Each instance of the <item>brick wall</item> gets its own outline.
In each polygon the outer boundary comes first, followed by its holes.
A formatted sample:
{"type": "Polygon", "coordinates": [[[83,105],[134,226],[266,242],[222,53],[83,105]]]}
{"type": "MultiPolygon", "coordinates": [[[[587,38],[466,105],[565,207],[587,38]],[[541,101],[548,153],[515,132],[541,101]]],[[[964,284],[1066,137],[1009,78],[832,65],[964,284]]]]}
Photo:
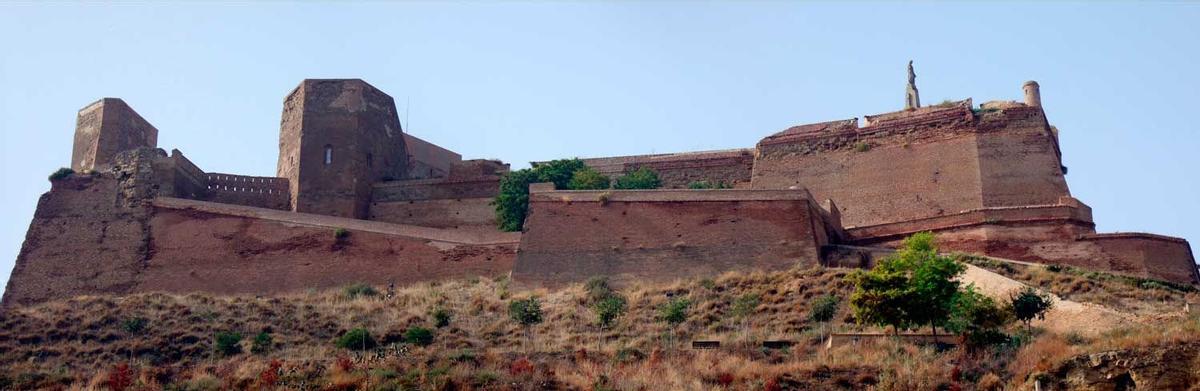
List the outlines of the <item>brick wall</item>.
{"type": "Polygon", "coordinates": [[[722,182],[732,186],[749,183],[754,159],[752,149],[734,149],[728,150],[646,155],[625,156],[582,159],[585,164],[608,176],[613,179],[642,167],[649,167],[657,172],[664,188],[685,189],[691,182],[706,181],[713,183],[722,182]]]}
{"type": "Polygon", "coordinates": [[[206,180],[208,195],[206,200],[214,202],[286,210],[290,210],[290,203],[289,182],[287,178],[249,176],[219,173],[207,173],[206,180]]]}
{"type": "Polygon", "coordinates": [[[867,117],[867,126],[859,128],[855,119],[794,127],[763,139],[759,144],[751,186],[763,189],[780,189],[794,186],[807,187],[816,199],[834,199],[841,209],[843,223],[848,227],[867,226],[947,215],[989,206],[1009,206],[1053,204],[1061,197],[1069,195],[1059,162],[1057,141],[1046,124],[1040,108],[1017,106],[977,113],[972,111],[969,100],[957,104],[867,117]]]}
{"type": "Polygon", "coordinates": [[[521,240],[521,249],[513,273],[514,280],[523,284],[552,285],[583,281],[593,276],[608,275],[618,284],[633,280],[661,281],[689,277],[712,277],[729,270],[766,269],[783,269],[799,264],[818,264],[819,247],[826,240],[821,213],[804,191],[707,190],[703,191],[649,190],[645,191],[557,191],[532,193],[530,201],[530,211],[521,240]]]}
{"type": "Polygon", "coordinates": [[[2,306],[25,305],[57,298],[86,294],[122,294],[151,291],[267,294],[337,287],[358,281],[379,285],[471,276],[492,276],[509,272],[515,257],[515,238],[481,239],[465,233],[392,226],[379,229],[403,231],[408,234],[362,228],[376,224],[367,221],[275,211],[235,205],[190,201],[206,208],[164,206],[157,202],[144,202],[153,188],[125,182],[140,178],[127,172],[122,180],[113,175],[77,176],[54,182],[51,191],[41,197],[3,298],[2,306]],[[350,237],[339,241],[332,234],[339,225],[350,229],[350,237]],[[273,212],[284,218],[268,217],[273,212]]]}
{"type": "Polygon", "coordinates": [[[438,179],[381,182],[374,185],[372,199],[374,203],[421,200],[442,199],[489,198],[499,193],[499,178],[487,178],[465,181],[447,181],[439,177],[438,179]]]}
{"type": "Polygon", "coordinates": [[[381,202],[374,202],[371,206],[369,220],[441,228],[477,227],[495,229],[496,225],[495,216],[495,208],[491,203],[494,198],[466,198],[381,202]]]}

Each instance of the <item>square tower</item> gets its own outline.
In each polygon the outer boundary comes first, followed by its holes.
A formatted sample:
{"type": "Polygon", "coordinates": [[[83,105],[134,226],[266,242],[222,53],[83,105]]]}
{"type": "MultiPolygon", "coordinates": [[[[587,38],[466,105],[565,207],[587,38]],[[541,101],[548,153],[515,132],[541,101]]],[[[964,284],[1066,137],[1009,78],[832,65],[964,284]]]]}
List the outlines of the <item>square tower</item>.
{"type": "Polygon", "coordinates": [[[156,147],[158,130],[144,119],[122,100],[117,98],[103,98],[78,111],[71,163],[71,168],[76,171],[96,171],[111,164],[114,156],[121,152],[142,147],[156,147]]]}
{"type": "Polygon", "coordinates": [[[381,180],[404,178],[408,168],[408,156],[393,98],[360,79],[306,79],[286,97],[282,115],[277,176],[288,178],[290,182],[291,202],[294,211],[363,219],[367,217],[373,183],[381,180]]]}

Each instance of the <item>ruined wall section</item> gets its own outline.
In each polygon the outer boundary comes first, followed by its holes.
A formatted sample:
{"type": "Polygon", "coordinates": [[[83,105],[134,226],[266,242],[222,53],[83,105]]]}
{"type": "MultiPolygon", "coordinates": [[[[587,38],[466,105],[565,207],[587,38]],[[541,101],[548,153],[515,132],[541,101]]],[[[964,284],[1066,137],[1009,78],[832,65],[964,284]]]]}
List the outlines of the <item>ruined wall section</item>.
{"type": "Polygon", "coordinates": [[[607,275],[619,284],[636,280],[666,281],[678,278],[711,277],[730,270],[779,270],[802,264],[818,264],[819,246],[828,243],[821,212],[804,190],[758,191],[734,190],[645,190],[641,191],[552,191],[531,193],[530,210],[521,239],[520,252],[513,273],[514,282],[551,286],[584,281],[592,276],[607,275]]]}
{"type": "Polygon", "coordinates": [[[115,98],[103,98],[85,107],[78,112],[71,162],[71,168],[78,172],[103,170],[110,166],[117,153],[141,147],[156,147],[157,137],[157,129],[144,119],[122,100],[115,98]]]}

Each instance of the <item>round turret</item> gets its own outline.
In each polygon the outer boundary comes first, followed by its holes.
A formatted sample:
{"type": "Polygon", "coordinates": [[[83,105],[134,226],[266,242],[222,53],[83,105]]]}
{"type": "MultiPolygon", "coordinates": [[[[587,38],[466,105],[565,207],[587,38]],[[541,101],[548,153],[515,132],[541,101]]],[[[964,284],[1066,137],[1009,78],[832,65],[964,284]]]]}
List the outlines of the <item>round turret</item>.
{"type": "Polygon", "coordinates": [[[1026,105],[1036,107],[1041,107],[1040,86],[1036,81],[1029,80],[1023,84],[1024,96],[1024,101],[1026,105]]]}

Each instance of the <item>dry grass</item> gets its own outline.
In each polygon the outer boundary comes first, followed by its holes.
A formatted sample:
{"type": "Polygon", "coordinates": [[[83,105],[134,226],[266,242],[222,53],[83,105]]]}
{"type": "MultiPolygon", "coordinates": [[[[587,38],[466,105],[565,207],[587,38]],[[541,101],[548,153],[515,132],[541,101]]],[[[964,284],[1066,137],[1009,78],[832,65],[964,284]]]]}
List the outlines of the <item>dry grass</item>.
{"type": "Polygon", "coordinates": [[[1159,316],[1163,314],[1180,313],[1186,302],[1200,302],[1200,293],[1193,288],[1188,288],[1158,281],[1135,278],[1065,266],[1034,266],[1003,262],[967,255],[959,255],[960,259],[986,269],[1027,284],[1045,289],[1066,300],[1099,304],[1118,311],[1139,315],[1159,316]]]}
{"type": "MultiPolygon", "coordinates": [[[[394,296],[348,298],[338,290],[268,298],[146,294],[123,297],[79,297],[11,311],[0,320],[0,374],[0,387],[102,389],[118,363],[131,363],[137,389],[524,389],[671,390],[868,389],[897,390],[950,388],[993,389],[1043,370],[1069,356],[1088,351],[1200,339],[1200,324],[1177,321],[1156,331],[1122,330],[1089,342],[1047,333],[1026,346],[967,354],[954,349],[944,352],[889,339],[824,349],[817,326],[805,320],[812,301],[828,292],[846,298],[851,287],[842,280],[849,270],[821,268],[772,273],[727,274],[711,279],[621,289],[629,301],[629,310],[612,329],[599,328],[582,285],[562,289],[514,292],[505,278],[463,280],[415,285],[399,289],[394,296]],[[530,338],[507,315],[507,301],[534,295],[542,301],[545,321],[531,329],[530,338]],[[434,330],[436,342],[426,348],[395,343],[409,326],[433,327],[432,311],[440,308],[452,312],[450,326],[434,330]],[[365,354],[335,348],[333,340],[354,327],[366,328],[385,347],[365,354]],[[693,304],[687,321],[673,327],[657,319],[657,309],[669,296],[687,297],[693,304]],[[236,331],[245,335],[243,354],[218,358],[211,345],[217,331],[236,331]],[[744,294],[757,294],[762,302],[746,320],[732,319],[732,302],[744,294]],[[249,354],[252,335],[267,330],[276,342],[267,354],[249,354]],[[787,350],[766,350],[757,344],[764,339],[789,339],[798,343],[787,350]],[[693,339],[722,340],[720,350],[690,350],[686,344],[693,339]],[[126,329],[126,319],[146,318],[143,330],[126,329]],[[270,370],[272,360],[278,360],[277,371],[270,370]]],[[[833,329],[853,330],[844,300],[833,329]]]]}

